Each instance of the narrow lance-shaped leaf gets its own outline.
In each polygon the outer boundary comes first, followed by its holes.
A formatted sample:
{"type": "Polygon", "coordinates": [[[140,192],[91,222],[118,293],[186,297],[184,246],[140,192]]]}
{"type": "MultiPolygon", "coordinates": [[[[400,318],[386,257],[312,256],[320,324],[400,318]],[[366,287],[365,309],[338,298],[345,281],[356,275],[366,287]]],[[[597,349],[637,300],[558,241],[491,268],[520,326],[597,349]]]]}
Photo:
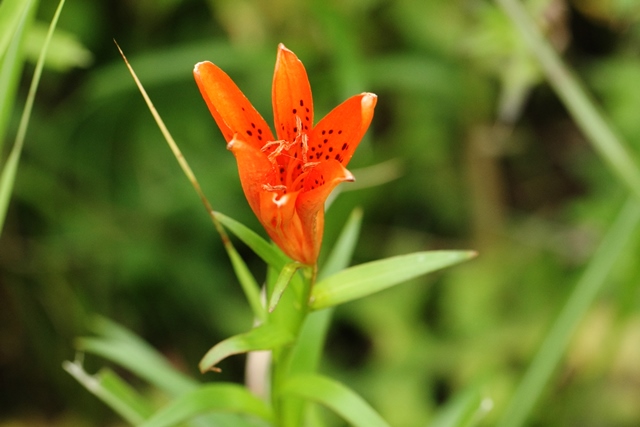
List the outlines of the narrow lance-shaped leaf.
{"type": "Polygon", "coordinates": [[[261,321],[266,321],[266,311],[261,302],[260,291],[259,286],[246,264],[236,250],[234,246],[228,243],[225,243],[225,248],[232,263],[235,272],[255,317],[261,321]]]}
{"type": "Polygon", "coordinates": [[[355,427],[390,427],[382,417],[374,411],[368,403],[360,396],[339,382],[323,376],[310,374],[308,375],[300,375],[289,380],[282,389],[282,394],[299,397],[311,401],[319,403],[332,410],[355,427]]]}
{"type": "Polygon", "coordinates": [[[393,257],[363,264],[346,269],[319,282],[314,286],[310,300],[311,308],[315,310],[333,306],[363,297],[388,288],[425,274],[456,264],[474,257],[476,253],[472,251],[428,251],[393,257]]]}
{"type": "Polygon", "coordinates": [[[99,327],[108,329],[105,333],[109,338],[97,337],[78,338],[76,346],[79,350],[98,355],[123,367],[172,395],[179,395],[195,388],[198,383],[194,380],[175,370],[161,354],[142,340],[131,337],[126,337],[126,332],[123,328],[117,329],[109,328],[108,323],[101,322],[99,327]]]}
{"type": "Polygon", "coordinates": [[[264,261],[275,269],[280,271],[285,264],[291,261],[282,251],[272,244],[267,241],[255,232],[241,223],[219,212],[212,213],[223,226],[237,237],[251,249],[257,255],[264,261]]]}
{"type": "Polygon", "coordinates": [[[77,343],[77,348],[82,351],[98,355],[125,368],[170,394],[178,395],[191,390],[197,386],[197,382],[177,371],[159,354],[128,343],[98,338],[78,338],[77,343]]]}
{"type": "Polygon", "coordinates": [[[271,296],[269,300],[268,309],[270,313],[274,311],[283,293],[289,284],[292,278],[296,271],[305,266],[297,262],[293,262],[284,266],[279,275],[273,287],[273,291],[271,296]]]}
{"type": "Polygon", "coordinates": [[[245,333],[233,336],[217,344],[206,353],[199,364],[200,371],[203,373],[212,370],[219,370],[214,366],[225,358],[231,355],[245,353],[250,351],[269,350],[286,344],[292,342],[294,338],[292,334],[283,327],[268,323],[259,326],[245,333]]]}
{"type": "MultiPolygon", "coordinates": [[[[48,47],[64,5],[64,0],[60,0],[49,27],[47,35],[35,68],[26,101],[20,121],[15,141],[6,163],[3,168],[0,177],[0,233],[3,227],[20,159],[35,97],[41,76],[48,47]]],[[[0,111],[0,118],[2,114],[0,111]]]]}
{"type": "Polygon", "coordinates": [[[97,374],[92,376],[85,371],[80,362],[74,362],[64,361],[63,368],[90,392],[96,396],[110,407],[123,418],[132,424],[136,425],[142,422],[152,415],[153,410],[150,404],[115,373],[107,369],[103,369],[97,374]]]}
{"type": "Polygon", "coordinates": [[[226,412],[249,415],[262,419],[268,422],[272,422],[273,416],[271,409],[261,400],[249,392],[245,387],[236,384],[221,383],[203,386],[176,399],[138,427],[169,427],[180,423],[202,414],[213,412],[226,412]]]}

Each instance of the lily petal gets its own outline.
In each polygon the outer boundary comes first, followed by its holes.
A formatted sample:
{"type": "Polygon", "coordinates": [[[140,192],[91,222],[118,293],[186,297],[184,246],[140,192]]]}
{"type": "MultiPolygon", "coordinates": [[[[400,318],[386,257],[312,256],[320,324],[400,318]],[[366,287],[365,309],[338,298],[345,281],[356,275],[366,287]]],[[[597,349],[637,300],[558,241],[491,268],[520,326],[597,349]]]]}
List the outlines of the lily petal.
{"type": "Polygon", "coordinates": [[[211,113],[222,132],[224,137],[227,142],[231,141],[236,134],[242,135],[244,140],[259,149],[267,142],[274,140],[272,132],[266,122],[227,74],[211,62],[205,61],[194,65],[194,76],[200,91],[211,113]]]}
{"type": "Polygon", "coordinates": [[[237,162],[239,175],[244,193],[252,209],[258,218],[262,223],[261,200],[261,193],[267,193],[270,195],[275,194],[266,191],[264,185],[275,182],[276,172],[273,165],[262,151],[250,143],[246,142],[236,134],[226,147],[234,154],[237,162]]]}
{"type": "Polygon", "coordinates": [[[323,210],[325,201],[338,184],[348,181],[355,181],[354,177],[340,162],[333,160],[329,160],[316,166],[310,171],[305,179],[305,184],[304,189],[298,197],[296,204],[296,208],[303,222],[308,221],[318,210],[323,210]]]}
{"type": "Polygon", "coordinates": [[[309,139],[309,149],[311,150],[310,161],[325,161],[331,159],[339,161],[343,166],[347,165],[365,133],[370,125],[377,100],[377,96],[372,93],[363,93],[348,99],[328,113],[314,128],[309,139]]]}
{"type": "Polygon", "coordinates": [[[305,189],[301,192],[296,201],[296,210],[300,219],[302,229],[305,233],[304,237],[308,244],[307,251],[312,252],[308,256],[314,263],[320,252],[324,226],[324,204],[328,196],[338,184],[347,181],[355,181],[353,176],[340,162],[333,160],[321,163],[311,170],[305,180],[305,189]]]}
{"type": "Polygon", "coordinates": [[[281,43],[278,48],[278,52],[275,69],[272,90],[275,129],[279,139],[293,142],[301,131],[309,131],[313,125],[313,103],[311,90],[306,71],[302,63],[293,52],[288,49],[281,43]]]}

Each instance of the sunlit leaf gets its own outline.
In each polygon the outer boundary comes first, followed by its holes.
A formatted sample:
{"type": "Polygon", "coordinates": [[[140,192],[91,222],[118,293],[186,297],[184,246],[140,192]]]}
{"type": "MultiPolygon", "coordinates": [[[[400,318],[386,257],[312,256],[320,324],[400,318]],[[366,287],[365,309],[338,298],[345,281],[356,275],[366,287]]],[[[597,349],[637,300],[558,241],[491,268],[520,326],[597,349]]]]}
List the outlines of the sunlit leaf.
{"type": "Polygon", "coordinates": [[[261,400],[249,392],[245,387],[236,384],[220,383],[207,385],[201,387],[176,399],[145,422],[139,427],[165,427],[172,426],[202,414],[212,412],[228,412],[255,416],[268,422],[272,422],[273,416],[271,409],[261,400]]]}
{"type": "Polygon", "coordinates": [[[27,9],[36,5],[36,2],[32,1],[18,0],[3,0],[0,4],[0,58],[3,57],[14,35],[22,20],[27,9]]]}
{"type": "Polygon", "coordinates": [[[312,309],[319,309],[333,306],[363,297],[399,284],[416,277],[456,264],[474,257],[477,253],[470,251],[432,251],[428,252],[421,252],[384,259],[352,267],[335,274],[317,283],[312,290],[311,303],[312,309]]]}
{"type": "MultiPolygon", "coordinates": [[[[62,72],[74,67],[86,68],[93,62],[93,54],[78,40],[74,34],[59,29],[53,36],[50,43],[49,52],[46,57],[45,64],[47,68],[62,72]]],[[[36,58],[45,40],[47,30],[46,26],[39,22],[35,22],[28,32],[24,48],[27,59],[36,58]]]]}
{"type": "Polygon", "coordinates": [[[245,353],[250,351],[269,350],[286,344],[294,340],[293,335],[283,327],[268,323],[259,326],[245,333],[233,336],[217,344],[207,352],[199,364],[200,371],[204,373],[210,370],[216,370],[215,365],[225,358],[231,355],[245,353]]]}
{"type": "Polygon", "coordinates": [[[332,410],[355,427],[387,427],[389,426],[371,407],[363,398],[342,384],[334,380],[318,375],[309,374],[297,376],[289,380],[285,385],[282,390],[283,395],[289,395],[298,397],[321,404],[332,410]]]}

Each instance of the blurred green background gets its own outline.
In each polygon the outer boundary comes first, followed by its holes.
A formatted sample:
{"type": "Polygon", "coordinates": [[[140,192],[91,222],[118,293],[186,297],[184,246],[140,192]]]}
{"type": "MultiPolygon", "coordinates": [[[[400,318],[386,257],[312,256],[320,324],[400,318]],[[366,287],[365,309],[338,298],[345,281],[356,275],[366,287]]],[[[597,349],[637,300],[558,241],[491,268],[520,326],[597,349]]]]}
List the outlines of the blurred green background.
{"type": "MultiPolygon", "coordinates": [[[[510,21],[493,2],[480,0],[227,0],[67,1],[43,75],[0,247],[0,426],[120,426],[122,421],[60,368],[62,361],[74,358],[73,338],[86,333],[88,319],[97,314],[113,319],[144,337],[176,365],[198,377],[196,364],[211,344],[251,326],[251,314],[211,221],[171,154],[117,52],[113,39],[119,42],[216,209],[262,232],[242,195],[234,162],[190,75],[196,61],[212,60],[229,74],[271,123],[271,83],[277,43],[282,42],[305,62],[314,94],[317,119],[350,95],[368,90],[379,95],[374,123],[350,165],[357,178],[356,191],[344,191],[328,209],[325,249],[330,246],[353,207],[364,207],[364,226],[354,263],[425,249],[477,249],[478,260],[338,308],[322,368],[360,392],[394,426],[426,426],[436,410],[460,391],[480,382],[494,406],[481,425],[494,424],[627,194],[582,135],[542,75],[510,21]]],[[[596,304],[588,312],[527,426],[636,426],[640,424],[640,268],[638,235],[632,247],[618,262],[596,304]]],[[[541,27],[637,154],[640,149],[640,6],[632,0],[538,0],[527,3],[541,27]]],[[[27,62],[4,146],[5,155],[13,140],[33,69],[33,60],[27,62]]],[[[244,356],[222,362],[223,374],[207,374],[202,380],[242,380],[244,356]]],[[[41,1],[37,15],[42,27],[50,21],[57,2],[41,1]]],[[[239,249],[260,278],[265,273],[260,261],[239,243],[239,249]]],[[[30,53],[38,51],[43,29],[33,28],[30,53]]],[[[90,373],[105,362],[87,356],[90,373]]]]}

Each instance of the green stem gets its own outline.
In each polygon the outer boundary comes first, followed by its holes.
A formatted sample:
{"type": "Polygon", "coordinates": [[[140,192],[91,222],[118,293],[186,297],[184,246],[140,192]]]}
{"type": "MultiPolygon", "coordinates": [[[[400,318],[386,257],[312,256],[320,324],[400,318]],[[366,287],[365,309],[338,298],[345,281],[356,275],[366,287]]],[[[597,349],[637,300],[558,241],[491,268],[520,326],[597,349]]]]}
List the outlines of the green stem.
{"type": "Polygon", "coordinates": [[[272,404],[278,425],[282,427],[296,427],[302,424],[302,418],[304,406],[302,401],[298,399],[290,399],[284,400],[280,391],[287,382],[292,374],[291,364],[295,354],[295,347],[299,339],[302,328],[309,313],[309,306],[308,302],[311,290],[317,277],[317,266],[301,268],[302,280],[297,283],[293,281],[283,295],[281,300],[273,314],[278,317],[272,317],[273,321],[286,322],[287,328],[296,336],[293,343],[273,351],[272,368],[271,393],[272,404]]]}

